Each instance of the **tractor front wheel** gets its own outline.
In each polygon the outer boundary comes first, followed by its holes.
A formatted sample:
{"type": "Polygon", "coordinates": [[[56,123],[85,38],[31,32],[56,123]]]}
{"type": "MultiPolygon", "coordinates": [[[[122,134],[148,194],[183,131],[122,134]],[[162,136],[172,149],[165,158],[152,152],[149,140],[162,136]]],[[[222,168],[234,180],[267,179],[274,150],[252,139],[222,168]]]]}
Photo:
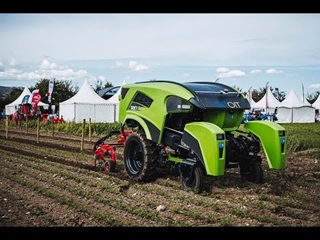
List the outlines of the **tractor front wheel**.
{"type": "Polygon", "coordinates": [[[180,174],[181,180],[182,185],[185,189],[194,191],[195,192],[200,192],[204,190],[204,180],[205,176],[204,175],[204,171],[203,167],[199,165],[195,165],[193,168],[193,172],[192,172],[190,177],[185,177],[182,173],[180,174]]]}

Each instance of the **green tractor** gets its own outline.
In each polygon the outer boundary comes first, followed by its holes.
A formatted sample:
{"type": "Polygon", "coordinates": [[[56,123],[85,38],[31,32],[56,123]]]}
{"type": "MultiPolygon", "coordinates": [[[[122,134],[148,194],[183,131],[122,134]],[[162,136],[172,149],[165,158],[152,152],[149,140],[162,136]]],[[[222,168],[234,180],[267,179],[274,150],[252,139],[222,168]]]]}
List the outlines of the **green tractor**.
{"type": "Polygon", "coordinates": [[[224,84],[213,82],[192,82],[180,83],[162,80],[154,80],[123,85],[119,97],[119,118],[122,133],[127,129],[133,130],[124,141],[123,159],[126,172],[130,179],[144,182],[151,181],[159,168],[169,166],[181,179],[182,187],[199,192],[204,190],[206,176],[222,176],[227,168],[239,167],[241,180],[259,184],[264,182],[262,163],[260,151],[264,151],[269,167],[273,169],[285,169],[286,153],[286,132],[284,128],[275,122],[262,120],[252,121],[242,124],[243,115],[245,110],[250,109],[250,105],[248,101],[240,92],[224,84]]]}

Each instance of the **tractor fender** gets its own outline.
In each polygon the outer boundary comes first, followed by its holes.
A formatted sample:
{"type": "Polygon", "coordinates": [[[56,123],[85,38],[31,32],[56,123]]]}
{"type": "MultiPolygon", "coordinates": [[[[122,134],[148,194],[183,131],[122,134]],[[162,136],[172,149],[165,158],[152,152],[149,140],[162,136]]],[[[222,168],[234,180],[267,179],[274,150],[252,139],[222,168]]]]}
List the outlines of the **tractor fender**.
{"type": "Polygon", "coordinates": [[[286,148],[286,133],[285,129],[280,124],[270,121],[250,121],[244,124],[244,128],[248,131],[259,137],[260,141],[266,157],[269,167],[273,169],[281,169],[285,168],[286,157],[287,153],[286,148]]]}
{"type": "Polygon", "coordinates": [[[142,118],[136,115],[132,114],[127,114],[124,120],[124,123],[131,119],[134,120],[139,123],[139,124],[144,131],[146,135],[147,140],[148,139],[152,139],[151,133],[146,121],[142,118]]]}
{"type": "Polygon", "coordinates": [[[182,139],[182,143],[187,145],[188,147],[192,149],[201,161],[206,171],[207,175],[217,176],[224,175],[225,168],[226,146],[225,132],[218,126],[212,123],[208,122],[192,122],[186,124],[183,133],[182,139]]]}

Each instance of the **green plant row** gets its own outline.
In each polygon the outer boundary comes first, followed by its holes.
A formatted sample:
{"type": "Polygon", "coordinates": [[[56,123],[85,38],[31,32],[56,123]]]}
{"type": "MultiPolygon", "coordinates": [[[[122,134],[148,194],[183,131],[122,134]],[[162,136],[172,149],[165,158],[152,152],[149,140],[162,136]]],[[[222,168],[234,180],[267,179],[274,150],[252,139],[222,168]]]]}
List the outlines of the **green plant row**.
{"type": "MultiPolygon", "coordinates": [[[[40,121],[39,126],[40,130],[48,131],[52,131],[53,128],[55,132],[71,134],[82,135],[83,123],[68,122],[60,123],[54,123],[48,119],[46,122],[40,121]]],[[[102,136],[112,131],[116,130],[120,130],[121,126],[117,121],[113,123],[91,123],[91,132],[92,136],[102,136]]],[[[28,126],[28,129],[37,129],[38,123],[36,119],[32,119],[27,121],[22,121],[20,125],[17,125],[15,121],[8,120],[8,128],[18,127],[24,129],[28,126]]],[[[89,134],[90,127],[88,122],[85,123],[84,131],[85,135],[89,134]]],[[[0,121],[1,128],[5,127],[5,119],[0,121]]]]}
{"type": "MultiPolygon", "coordinates": [[[[298,123],[280,124],[286,129],[287,141],[287,152],[290,153],[315,149],[320,157],[320,139],[318,136],[320,132],[320,125],[319,121],[314,123],[298,123]]],[[[71,134],[78,135],[82,135],[83,123],[67,122],[63,123],[55,124],[50,121],[43,122],[41,121],[39,125],[40,130],[48,131],[52,131],[53,127],[55,132],[71,134]]],[[[91,123],[91,136],[103,136],[109,133],[110,131],[119,130],[121,129],[121,125],[118,121],[114,123],[91,123]]],[[[15,121],[8,121],[8,125],[9,129],[15,127],[34,129],[36,129],[38,124],[36,120],[30,120],[27,123],[22,121],[20,126],[16,125],[15,121]]],[[[90,128],[89,123],[85,122],[84,133],[87,136],[89,133],[90,128]]],[[[1,120],[0,123],[1,128],[5,128],[5,120],[1,120]]]]}

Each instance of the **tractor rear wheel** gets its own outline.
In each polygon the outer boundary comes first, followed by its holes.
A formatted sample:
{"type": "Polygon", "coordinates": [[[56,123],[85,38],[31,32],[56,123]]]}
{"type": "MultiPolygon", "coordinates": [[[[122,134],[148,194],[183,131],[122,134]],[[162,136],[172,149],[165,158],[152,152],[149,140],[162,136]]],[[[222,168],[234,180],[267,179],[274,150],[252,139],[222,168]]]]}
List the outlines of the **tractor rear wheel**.
{"type": "Polygon", "coordinates": [[[203,167],[199,165],[195,165],[193,169],[193,174],[192,172],[191,177],[184,177],[183,174],[180,174],[181,182],[183,187],[188,190],[191,190],[198,193],[204,190],[204,184],[205,186],[204,180],[205,176],[204,175],[204,171],[203,167]]]}
{"type": "Polygon", "coordinates": [[[259,184],[263,183],[264,179],[263,173],[263,169],[261,163],[261,161],[253,161],[255,162],[251,162],[248,166],[244,167],[240,167],[240,171],[241,179],[245,181],[249,181],[250,182],[259,184]]]}
{"type": "Polygon", "coordinates": [[[157,149],[155,144],[146,138],[145,134],[142,132],[132,132],[127,138],[124,145],[123,158],[126,171],[128,176],[132,179],[138,181],[150,181],[155,171],[155,166],[156,168],[158,154],[157,149]]]}

